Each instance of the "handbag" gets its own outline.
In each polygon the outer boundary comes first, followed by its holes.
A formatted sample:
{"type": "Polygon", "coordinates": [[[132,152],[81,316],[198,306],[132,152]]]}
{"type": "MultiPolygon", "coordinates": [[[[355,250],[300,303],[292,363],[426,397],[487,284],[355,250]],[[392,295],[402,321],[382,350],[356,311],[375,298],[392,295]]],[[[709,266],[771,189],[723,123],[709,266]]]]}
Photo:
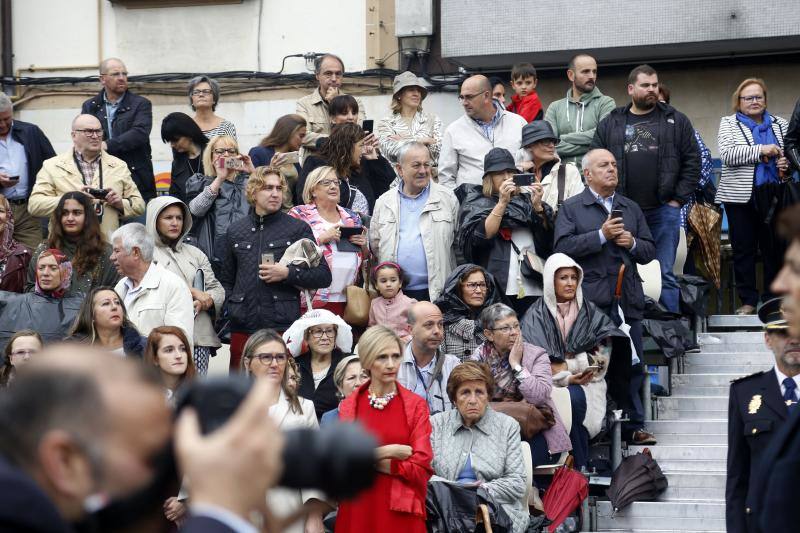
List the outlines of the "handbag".
{"type": "Polygon", "coordinates": [[[369,277],[367,274],[367,268],[368,260],[363,260],[361,266],[361,276],[363,279],[363,286],[355,284],[347,286],[345,290],[346,301],[343,316],[344,321],[352,326],[359,327],[367,327],[369,319],[369,313],[371,305],[371,298],[367,288],[369,281],[369,277]]]}
{"type": "Polygon", "coordinates": [[[520,401],[512,401],[490,402],[491,407],[496,411],[510,416],[516,420],[520,425],[521,435],[524,440],[529,440],[539,433],[551,428],[555,425],[555,417],[551,408],[545,405],[539,406],[535,406],[524,400],[520,401]]]}
{"type": "Polygon", "coordinates": [[[540,284],[543,284],[544,261],[530,249],[526,248],[521,251],[512,240],[508,240],[518,257],[520,263],[519,268],[521,274],[525,277],[540,284]]]}

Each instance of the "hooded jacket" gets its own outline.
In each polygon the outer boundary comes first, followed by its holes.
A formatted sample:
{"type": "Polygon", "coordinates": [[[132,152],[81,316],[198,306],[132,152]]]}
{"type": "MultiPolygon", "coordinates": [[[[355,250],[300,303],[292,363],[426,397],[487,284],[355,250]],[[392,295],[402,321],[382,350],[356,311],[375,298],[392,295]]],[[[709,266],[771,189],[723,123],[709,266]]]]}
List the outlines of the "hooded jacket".
{"type": "MultiPolygon", "coordinates": [[[[543,276],[543,296],[529,308],[521,321],[522,334],[525,341],[545,349],[552,360],[567,362],[568,370],[574,374],[583,372],[590,364],[587,352],[593,351],[592,360],[601,367],[591,382],[582,386],[586,394],[587,402],[587,412],[583,424],[589,432],[590,437],[594,437],[600,431],[606,410],[606,395],[607,387],[605,379],[611,359],[611,353],[616,354],[605,349],[596,349],[603,340],[609,337],[626,339],[625,335],[615,327],[612,321],[593,304],[584,298],[581,284],[583,280],[583,271],[579,264],[565,254],[557,253],[551,256],[545,264],[543,276]],[[555,274],[560,268],[575,268],[578,273],[578,283],[575,298],[579,310],[575,323],[571,326],[565,342],[555,318],[558,313],[554,284],[555,274]]],[[[613,344],[614,348],[620,351],[620,358],[626,360],[630,366],[630,344],[624,341],[613,344]]]]}
{"type": "MultiPolygon", "coordinates": [[[[150,201],[147,208],[146,229],[156,242],[152,260],[167,270],[175,274],[186,282],[190,289],[199,271],[203,273],[204,287],[199,289],[209,294],[214,302],[213,315],[220,313],[225,297],[224,289],[214,274],[209,260],[199,248],[184,242],[192,227],[192,221],[188,206],[179,199],[169,196],[161,196],[150,201]],[[182,234],[173,248],[164,242],[157,231],[157,219],[163,210],[175,204],[182,209],[184,218],[182,234]]],[[[221,344],[213,327],[212,310],[198,312],[194,319],[194,346],[219,348],[221,344]]]]}
{"type": "Polygon", "coordinates": [[[444,289],[435,303],[443,313],[444,329],[444,352],[455,356],[464,361],[468,360],[477,347],[486,341],[479,318],[481,312],[490,305],[497,303],[506,303],[503,292],[499,287],[493,275],[483,268],[474,264],[469,263],[457,266],[446,279],[444,289]],[[477,267],[483,274],[487,285],[487,292],[483,306],[476,310],[471,309],[462,299],[459,295],[459,284],[466,271],[477,267]]]}
{"type": "Polygon", "coordinates": [[[596,85],[592,91],[581,94],[579,101],[575,102],[572,98],[572,88],[568,89],[565,98],[552,102],[545,113],[544,119],[551,124],[560,141],[556,148],[558,154],[564,163],[573,163],[580,169],[582,156],[588,152],[598,123],[616,107],[614,99],[602,93],[596,85]]]}

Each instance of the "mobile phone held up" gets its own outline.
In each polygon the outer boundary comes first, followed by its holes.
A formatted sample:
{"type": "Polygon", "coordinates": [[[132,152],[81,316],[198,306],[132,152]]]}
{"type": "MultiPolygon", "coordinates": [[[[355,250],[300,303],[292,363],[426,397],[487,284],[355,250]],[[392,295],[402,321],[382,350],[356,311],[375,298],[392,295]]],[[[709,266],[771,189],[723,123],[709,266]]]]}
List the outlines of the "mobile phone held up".
{"type": "Polygon", "coordinates": [[[343,239],[348,239],[353,236],[361,235],[363,232],[363,226],[356,226],[354,227],[340,227],[340,234],[343,239]]]}
{"type": "Polygon", "coordinates": [[[224,167],[228,169],[240,170],[244,168],[244,163],[241,159],[233,157],[229,157],[224,159],[224,167]]]}
{"type": "Polygon", "coordinates": [[[366,135],[373,133],[374,127],[374,121],[371,119],[365,119],[362,124],[362,128],[366,135]]]}
{"type": "Polygon", "coordinates": [[[612,209],[610,216],[612,220],[615,219],[620,218],[618,219],[623,219],[623,214],[622,210],[618,209],[612,209]]]}
{"type": "Polygon", "coordinates": [[[284,156],[284,164],[298,164],[299,162],[299,154],[298,150],[293,152],[286,152],[284,156]]]}
{"type": "Polygon", "coordinates": [[[275,264],[274,255],[273,253],[262,253],[261,256],[261,264],[264,265],[273,265],[275,264]]]}
{"type": "Polygon", "coordinates": [[[535,175],[531,173],[523,173],[519,174],[513,174],[513,182],[517,187],[530,186],[535,182],[535,175]]]}

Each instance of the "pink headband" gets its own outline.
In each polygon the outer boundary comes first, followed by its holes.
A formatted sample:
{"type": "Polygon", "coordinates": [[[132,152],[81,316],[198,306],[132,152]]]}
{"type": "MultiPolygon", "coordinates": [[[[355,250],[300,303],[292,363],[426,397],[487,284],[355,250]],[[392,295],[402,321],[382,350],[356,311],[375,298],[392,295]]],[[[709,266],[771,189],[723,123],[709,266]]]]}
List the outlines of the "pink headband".
{"type": "Polygon", "coordinates": [[[402,274],[403,271],[401,267],[396,263],[388,261],[379,264],[375,267],[374,268],[372,272],[373,276],[376,275],[378,270],[384,267],[390,267],[394,268],[399,272],[397,273],[402,274]]]}

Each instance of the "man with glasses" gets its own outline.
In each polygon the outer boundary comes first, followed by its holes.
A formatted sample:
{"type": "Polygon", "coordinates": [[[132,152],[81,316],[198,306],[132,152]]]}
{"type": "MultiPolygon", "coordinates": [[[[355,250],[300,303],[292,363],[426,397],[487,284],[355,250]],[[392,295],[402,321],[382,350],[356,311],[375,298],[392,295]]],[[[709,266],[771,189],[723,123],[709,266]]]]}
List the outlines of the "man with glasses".
{"type": "Polygon", "coordinates": [[[442,291],[447,276],[456,266],[453,244],[457,221],[458,201],[451,191],[431,180],[431,156],[427,146],[418,142],[410,142],[399,148],[396,169],[402,181],[398,187],[390,189],[377,200],[369,230],[370,248],[379,263],[388,262],[399,264],[409,281],[403,288],[404,295],[419,300],[434,301],[442,291]]]}
{"type": "Polygon", "coordinates": [[[673,269],[680,233],[680,209],[694,194],[700,175],[700,155],[692,124],[686,116],[667,104],[659,101],[658,75],[650,65],[640,65],[629,73],[627,90],[632,103],[612,110],[597,126],[591,148],[603,148],[610,151],[615,157],[619,176],[618,191],[640,205],[656,244],[656,257],[661,267],[662,289],[660,301],[669,311],[679,312],[679,288],[673,269]]]}
{"type": "Polygon", "coordinates": [[[412,336],[405,348],[402,362],[397,377],[398,383],[426,400],[431,415],[448,410],[453,407],[446,389],[451,371],[461,363],[460,359],[443,351],[442,346],[444,339],[444,325],[442,312],[437,306],[429,302],[418,302],[409,309],[408,318],[412,336]]]}
{"type": "Polygon", "coordinates": [[[30,197],[28,208],[32,216],[47,217],[54,211],[62,195],[71,191],[82,191],[93,198],[96,213],[100,216],[101,226],[107,237],[120,226],[120,219],[142,215],[145,210],[145,203],[124,161],[113,156],[103,150],[103,131],[100,121],[92,115],[83,114],[73,119],[71,136],[73,141],[73,148],[45,161],[38,175],[30,197]]]}
{"type": "Polygon", "coordinates": [[[451,189],[465,183],[481,185],[484,173],[483,164],[485,155],[494,147],[505,148],[514,155],[520,148],[522,128],[528,123],[520,115],[504,110],[501,104],[493,98],[491,82],[484,75],[475,75],[463,82],[458,98],[466,114],[449,125],[445,132],[439,159],[439,183],[451,189]]]}
{"type": "MultiPolygon", "coordinates": [[[[315,76],[318,82],[318,87],[310,94],[298,100],[295,112],[307,120],[307,129],[303,141],[304,157],[317,151],[318,141],[329,136],[331,125],[331,118],[329,110],[329,104],[334,97],[344,94],[341,89],[345,72],[345,67],[341,58],[333,54],[325,54],[315,59],[315,76]]],[[[356,98],[358,105],[358,123],[361,124],[365,118],[363,102],[356,98]]]]}
{"type": "Polygon", "coordinates": [[[103,88],[98,95],[85,101],[82,106],[81,113],[93,115],[101,121],[103,132],[103,150],[125,162],[145,202],[155,198],[156,194],[149,136],[152,128],[152,106],[149,100],[128,90],[128,72],[123,62],[116,58],[110,58],[101,62],[99,70],[99,80],[103,88]]]}

